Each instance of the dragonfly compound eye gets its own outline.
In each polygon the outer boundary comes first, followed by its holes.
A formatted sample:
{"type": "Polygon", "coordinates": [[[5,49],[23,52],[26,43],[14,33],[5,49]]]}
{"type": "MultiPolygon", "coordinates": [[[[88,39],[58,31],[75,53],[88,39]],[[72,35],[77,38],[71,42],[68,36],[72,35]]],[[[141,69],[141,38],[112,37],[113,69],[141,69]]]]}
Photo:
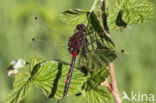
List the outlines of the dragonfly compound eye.
{"type": "Polygon", "coordinates": [[[77,30],[81,30],[81,25],[79,23],[76,28],[77,30]]]}
{"type": "Polygon", "coordinates": [[[76,28],[76,29],[81,30],[85,32],[87,31],[87,28],[85,24],[78,24],[76,28]]]}

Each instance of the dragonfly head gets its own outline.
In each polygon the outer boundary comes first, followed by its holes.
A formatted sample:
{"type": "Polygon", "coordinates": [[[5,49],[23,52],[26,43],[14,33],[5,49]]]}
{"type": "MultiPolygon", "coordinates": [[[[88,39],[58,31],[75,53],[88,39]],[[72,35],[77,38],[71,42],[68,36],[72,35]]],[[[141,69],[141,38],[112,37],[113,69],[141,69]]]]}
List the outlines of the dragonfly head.
{"type": "Polygon", "coordinates": [[[80,30],[86,32],[87,30],[87,28],[85,24],[78,24],[76,28],[78,30],[80,30]]]}

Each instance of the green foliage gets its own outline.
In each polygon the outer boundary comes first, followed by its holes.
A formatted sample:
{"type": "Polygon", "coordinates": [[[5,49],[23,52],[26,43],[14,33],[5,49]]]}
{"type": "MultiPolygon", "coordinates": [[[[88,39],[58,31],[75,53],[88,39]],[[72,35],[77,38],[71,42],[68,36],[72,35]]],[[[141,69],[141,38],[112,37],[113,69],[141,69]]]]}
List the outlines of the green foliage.
{"type": "Polygon", "coordinates": [[[135,24],[150,22],[153,18],[154,14],[154,7],[152,3],[148,0],[120,0],[119,5],[117,5],[117,8],[112,9],[109,13],[108,20],[108,24],[111,29],[116,29],[121,27],[124,28],[128,25],[135,24]]]}
{"type": "Polygon", "coordinates": [[[82,94],[85,100],[89,103],[108,103],[108,102],[110,99],[110,94],[108,90],[104,87],[99,86],[99,87],[89,91],[90,92],[83,92],[83,94],[82,94]]]}
{"type": "MultiPolygon", "coordinates": [[[[58,98],[62,97],[64,88],[65,82],[69,67],[68,65],[64,65],[60,63],[53,61],[49,61],[45,62],[36,67],[34,66],[33,70],[34,69],[39,69],[33,74],[36,74],[32,77],[32,81],[47,97],[51,97],[58,98]]],[[[68,95],[75,94],[80,90],[83,84],[83,82],[85,82],[87,78],[82,73],[75,69],[73,74],[71,84],[70,82],[70,87],[68,93],[68,95]]]]}
{"type": "MultiPolygon", "coordinates": [[[[98,68],[105,67],[116,58],[116,55],[113,49],[115,46],[113,42],[109,36],[107,35],[106,34],[101,24],[99,19],[98,19],[96,14],[92,11],[90,12],[85,10],[75,9],[71,9],[64,12],[65,15],[77,15],[79,17],[78,15],[86,13],[86,18],[81,18],[83,19],[87,19],[88,23],[87,25],[88,29],[88,34],[90,35],[87,35],[88,45],[89,52],[83,51],[82,49],[82,51],[78,57],[76,64],[77,67],[80,68],[85,67],[87,70],[92,71],[92,69],[96,69],[98,68]]],[[[78,18],[74,18],[72,19],[76,19],[78,18]]],[[[70,20],[72,20],[71,18],[70,20]]]]}
{"type": "Polygon", "coordinates": [[[102,26],[100,21],[97,16],[94,12],[90,12],[88,15],[88,19],[89,25],[88,23],[89,28],[88,31],[93,33],[91,34],[93,35],[88,36],[91,38],[89,39],[91,42],[96,41],[97,43],[97,47],[100,48],[107,48],[112,49],[116,46],[115,45],[114,43],[108,35],[106,35],[105,31],[102,26]]]}
{"type": "Polygon", "coordinates": [[[79,55],[77,60],[76,65],[78,68],[85,67],[88,69],[86,70],[93,71],[94,71],[100,68],[107,67],[108,63],[113,62],[111,61],[115,60],[116,56],[115,52],[113,50],[105,49],[98,49],[94,50],[90,52],[85,54],[81,54],[79,55]]]}
{"type": "MultiPolygon", "coordinates": [[[[80,51],[80,54],[77,59],[76,63],[76,67],[74,70],[72,78],[68,92],[68,96],[75,94],[79,94],[89,103],[107,103],[110,98],[109,91],[99,85],[109,76],[109,71],[108,64],[116,59],[116,54],[114,49],[115,45],[108,34],[106,32],[105,28],[101,25],[102,23],[99,18],[97,14],[93,9],[96,4],[89,10],[91,11],[86,10],[76,9],[70,9],[65,11],[60,17],[62,21],[68,24],[76,26],[77,24],[86,23],[88,29],[87,38],[88,42],[87,46],[88,48],[88,52],[84,51],[85,50],[80,51]],[[76,69],[82,70],[80,71],[76,69]]],[[[53,60],[48,60],[40,58],[34,57],[30,61],[28,70],[30,70],[29,73],[25,72],[19,73],[15,76],[14,84],[13,85],[13,90],[9,94],[7,98],[7,103],[19,103],[27,94],[31,84],[36,87],[46,96],[50,98],[54,98],[59,99],[62,97],[66,78],[67,72],[70,66],[65,64],[61,62],[57,62],[53,60]]],[[[153,4],[147,0],[140,0],[136,1],[126,0],[119,0],[117,7],[119,9],[114,9],[110,11],[108,19],[108,26],[113,29],[120,28],[124,28],[128,26],[126,25],[132,24],[136,24],[148,22],[152,20],[153,16],[153,4]]]]}
{"type": "MultiPolygon", "coordinates": [[[[26,72],[22,72],[18,73],[15,77],[15,80],[13,85],[13,89],[9,94],[7,98],[7,103],[17,103],[21,101],[26,95],[27,94],[29,89],[30,89],[30,84],[33,83],[35,87],[39,88],[44,95],[50,98],[55,98],[57,99],[62,97],[65,83],[67,72],[68,69],[70,68],[69,65],[66,65],[60,62],[61,63],[54,61],[49,61],[45,59],[41,58],[33,57],[30,61],[29,65],[29,69],[32,70],[28,73],[26,72]]],[[[70,87],[68,91],[68,95],[77,94],[77,93],[81,93],[82,90],[87,92],[88,90],[92,90],[98,88],[96,87],[100,86],[100,83],[105,80],[105,79],[108,75],[108,68],[102,68],[104,69],[99,69],[96,73],[95,71],[90,74],[91,75],[86,76],[81,72],[79,70],[75,69],[74,70],[72,78],[70,85],[70,87]]]]}
{"type": "MultiPolygon", "coordinates": [[[[76,23],[76,24],[85,23],[85,21],[88,27],[88,32],[90,35],[87,37],[92,40],[91,41],[91,42],[95,41],[97,39],[101,39],[101,40],[103,43],[102,45],[108,48],[109,48],[113,49],[115,46],[113,42],[109,36],[107,35],[106,34],[102,26],[100,21],[94,11],[90,11],[92,12],[86,10],[76,9],[71,9],[67,10],[63,13],[64,15],[61,20],[62,21],[68,21],[66,22],[70,24],[71,23],[69,22],[74,23],[73,26],[76,23]],[[86,15],[83,17],[81,17],[81,15],[86,15]],[[96,35],[94,35],[95,32],[96,35]],[[92,34],[90,34],[91,32],[92,34]]],[[[99,43],[101,41],[99,40],[98,40],[99,43]]]]}
{"type": "Polygon", "coordinates": [[[33,76],[37,70],[38,69],[33,69],[36,67],[39,65],[40,65],[40,63],[46,62],[46,60],[42,58],[37,58],[34,56],[30,61],[30,63],[29,68],[31,73],[31,77],[33,77],[33,76]]]}
{"type": "Polygon", "coordinates": [[[62,14],[58,16],[61,21],[69,25],[75,26],[82,23],[87,23],[86,16],[87,16],[86,13],[90,11],[78,9],[69,9],[65,11],[64,10],[63,14],[62,14]]]}
{"type": "Polygon", "coordinates": [[[15,79],[13,85],[13,90],[11,90],[7,97],[7,103],[19,103],[27,94],[30,88],[30,83],[29,79],[30,75],[27,73],[18,73],[15,77],[15,79]]]}
{"type": "Polygon", "coordinates": [[[106,69],[104,66],[104,68],[96,70],[90,73],[91,76],[88,78],[87,82],[85,82],[84,87],[85,90],[87,91],[95,89],[99,86],[100,86],[103,81],[105,81],[105,80],[109,75],[109,71],[108,66],[106,69]]]}

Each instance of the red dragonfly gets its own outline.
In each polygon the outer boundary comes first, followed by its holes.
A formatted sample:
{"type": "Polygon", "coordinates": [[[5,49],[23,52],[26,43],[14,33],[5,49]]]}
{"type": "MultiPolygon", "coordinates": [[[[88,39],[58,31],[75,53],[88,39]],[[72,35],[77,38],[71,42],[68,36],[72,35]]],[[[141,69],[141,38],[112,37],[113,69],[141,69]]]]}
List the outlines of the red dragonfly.
{"type": "MultiPolygon", "coordinates": [[[[79,24],[76,26],[76,30],[75,28],[73,35],[69,38],[68,45],[68,51],[72,56],[70,65],[70,69],[69,69],[65,83],[64,92],[63,91],[63,96],[64,98],[67,94],[71,80],[74,67],[75,67],[75,62],[78,55],[80,51],[81,48],[82,50],[82,48],[87,46],[87,40],[86,36],[87,28],[85,25],[86,24],[79,24]]],[[[46,41],[40,40],[38,40],[37,41],[41,42],[45,42],[46,41]]],[[[35,41],[36,41],[36,40],[34,37],[32,40],[35,41]]],[[[37,16],[36,18],[35,16],[35,20],[38,20],[37,16]]],[[[47,23],[46,25],[48,26],[47,23]]]]}
{"type": "Polygon", "coordinates": [[[86,28],[85,24],[78,24],[75,31],[74,30],[74,35],[73,33],[72,37],[70,37],[68,45],[69,48],[68,49],[71,54],[72,54],[72,58],[70,68],[67,76],[64,90],[63,97],[67,95],[68,90],[72,76],[73,71],[75,64],[76,59],[80,51],[80,48],[87,43],[86,36],[87,26],[86,28]]]}
{"type": "MultiPolygon", "coordinates": [[[[59,41],[62,43],[64,43],[66,40],[66,44],[68,44],[68,48],[64,48],[67,46],[64,46],[59,49],[59,52],[60,50],[62,55],[63,53],[64,55],[65,56],[70,54],[72,55],[71,58],[70,68],[68,72],[65,84],[64,92],[63,93],[63,97],[66,96],[68,91],[72,76],[73,71],[75,64],[76,59],[80,52],[82,52],[81,50],[87,51],[89,52],[87,47],[89,44],[88,45],[87,34],[88,36],[87,27],[84,25],[86,24],[78,24],[75,29],[73,35],[71,37],[67,37],[67,40],[63,33],[58,32],[56,33],[58,34],[62,37],[63,35],[63,41],[59,41]],[[61,51],[60,49],[61,49],[64,49],[61,51]],[[63,50],[65,49],[69,49],[67,50],[63,50]],[[68,51],[68,53],[65,52],[68,51]]],[[[53,31],[57,32],[52,28],[46,23],[40,19],[36,17],[35,18],[36,22],[40,24],[35,25],[35,27],[39,26],[39,28],[35,31],[38,31],[42,34],[42,32],[40,32],[41,29],[44,33],[43,34],[44,35],[38,38],[41,38],[41,40],[35,38],[32,40],[38,42],[39,40],[40,45],[44,43],[47,43],[43,46],[50,44],[51,45],[53,45],[49,47],[56,46],[58,49],[60,45],[60,43],[55,44],[56,42],[55,43],[51,42],[51,43],[48,42],[50,38],[51,34],[53,34],[52,31],[53,31]],[[50,35],[46,37],[46,33],[50,35]],[[43,39],[45,38],[46,40],[44,41],[43,39]],[[51,33],[48,33],[49,32],[51,33]]],[[[51,52],[55,50],[48,50],[50,49],[46,50],[50,52],[50,56],[52,56],[52,53],[51,52]]],[[[126,52],[124,50],[120,50],[122,51],[120,53],[126,52]]],[[[55,35],[53,38],[54,38],[53,40],[55,39],[55,35]]],[[[61,59],[64,57],[62,56],[61,56],[62,58],[61,59]]],[[[54,53],[55,54],[58,52],[54,53]]],[[[45,52],[44,54],[46,54],[45,52]]],[[[37,34],[38,36],[38,33],[37,34]]]]}

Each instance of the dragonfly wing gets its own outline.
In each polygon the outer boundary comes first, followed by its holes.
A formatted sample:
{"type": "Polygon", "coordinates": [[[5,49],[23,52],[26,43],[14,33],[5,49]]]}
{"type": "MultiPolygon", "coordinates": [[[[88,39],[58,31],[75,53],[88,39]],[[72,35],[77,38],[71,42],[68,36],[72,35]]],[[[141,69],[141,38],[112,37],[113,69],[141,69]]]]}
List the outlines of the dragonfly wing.
{"type": "Polygon", "coordinates": [[[91,70],[101,68],[105,66],[109,63],[113,61],[116,57],[115,52],[114,50],[106,49],[97,49],[90,51],[87,53],[83,53],[79,55],[77,60],[76,67],[80,68],[85,67],[91,70]]]}
{"type": "Polygon", "coordinates": [[[69,61],[70,57],[70,54],[68,52],[68,42],[70,35],[66,35],[66,33],[59,32],[54,28],[50,26],[51,25],[38,18],[37,17],[37,21],[36,18],[32,20],[32,25],[34,32],[33,34],[32,32],[32,40],[30,44],[33,49],[34,50],[38,53],[44,56],[45,57],[47,57],[51,59],[60,59],[65,61],[69,61]]]}
{"type": "Polygon", "coordinates": [[[126,52],[126,48],[123,48],[124,41],[125,43],[127,41],[129,36],[130,36],[132,32],[131,28],[127,28],[125,31],[123,28],[122,32],[116,32],[111,34],[112,39],[115,43],[116,47],[115,52],[116,50],[117,57],[116,62],[122,62],[128,60],[128,59],[130,55],[130,52],[129,54],[127,50],[126,52]]]}
{"type": "Polygon", "coordinates": [[[89,50],[87,51],[84,50],[83,53],[82,51],[78,57],[77,61],[76,65],[77,64],[76,66],[79,68],[85,67],[91,70],[104,67],[105,66],[109,64],[107,63],[113,62],[116,58],[117,57],[119,58],[116,60],[122,59],[120,60],[124,60],[128,55],[128,54],[129,53],[124,50],[116,50],[109,48],[105,47],[105,43],[104,45],[101,41],[100,43],[100,39],[91,39],[93,40],[89,41],[91,43],[88,43],[87,47],[89,48],[85,50],[89,50]]]}
{"type": "Polygon", "coordinates": [[[53,24],[48,23],[48,20],[47,22],[39,18],[35,19],[33,19],[32,22],[32,26],[35,32],[35,36],[36,36],[42,39],[43,40],[52,40],[52,42],[61,43],[68,43],[68,40],[70,36],[70,33],[64,33],[64,30],[63,32],[59,30],[60,28],[59,29],[57,27],[51,26],[53,24]]]}
{"type": "Polygon", "coordinates": [[[116,50],[117,57],[116,62],[123,62],[127,60],[128,60],[128,59],[130,55],[128,52],[128,51],[122,49],[120,50],[116,50]]]}

